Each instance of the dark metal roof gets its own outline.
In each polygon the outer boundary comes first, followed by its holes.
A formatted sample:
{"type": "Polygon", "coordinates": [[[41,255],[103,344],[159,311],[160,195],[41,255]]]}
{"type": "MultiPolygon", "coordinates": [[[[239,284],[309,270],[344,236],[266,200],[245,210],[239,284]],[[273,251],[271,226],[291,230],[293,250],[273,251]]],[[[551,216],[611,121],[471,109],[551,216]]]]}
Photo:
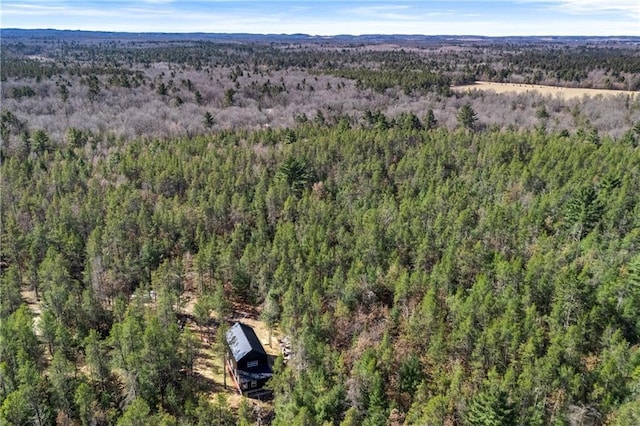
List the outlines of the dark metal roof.
{"type": "Polygon", "coordinates": [[[266,353],[263,347],[253,329],[245,324],[236,323],[226,332],[227,341],[231,352],[236,362],[240,361],[248,354],[253,351],[266,356],[266,353]]]}

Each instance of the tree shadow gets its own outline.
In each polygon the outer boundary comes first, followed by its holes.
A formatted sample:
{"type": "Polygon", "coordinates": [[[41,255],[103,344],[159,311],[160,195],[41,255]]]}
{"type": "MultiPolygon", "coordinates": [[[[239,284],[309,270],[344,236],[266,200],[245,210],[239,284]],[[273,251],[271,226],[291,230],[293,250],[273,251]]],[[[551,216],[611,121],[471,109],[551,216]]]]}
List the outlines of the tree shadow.
{"type": "Polygon", "coordinates": [[[233,389],[227,383],[227,388],[225,389],[224,385],[217,382],[211,378],[207,377],[200,373],[195,371],[187,374],[188,378],[193,382],[194,388],[197,392],[204,392],[208,393],[215,392],[213,393],[228,391],[233,389]]]}

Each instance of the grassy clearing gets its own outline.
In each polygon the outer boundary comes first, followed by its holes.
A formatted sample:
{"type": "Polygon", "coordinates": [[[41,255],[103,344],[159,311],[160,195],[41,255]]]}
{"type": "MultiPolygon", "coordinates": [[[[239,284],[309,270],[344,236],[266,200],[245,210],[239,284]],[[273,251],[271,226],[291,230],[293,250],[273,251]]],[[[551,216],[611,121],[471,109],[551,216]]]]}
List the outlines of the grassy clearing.
{"type": "Polygon", "coordinates": [[[558,97],[564,99],[568,99],[581,98],[586,96],[593,97],[600,95],[605,96],[612,96],[623,95],[640,96],[640,92],[599,89],[573,88],[549,86],[525,84],[486,82],[479,81],[473,84],[452,87],[454,91],[464,92],[472,90],[476,90],[493,91],[497,93],[528,93],[536,91],[545,96],[558,97]]]}

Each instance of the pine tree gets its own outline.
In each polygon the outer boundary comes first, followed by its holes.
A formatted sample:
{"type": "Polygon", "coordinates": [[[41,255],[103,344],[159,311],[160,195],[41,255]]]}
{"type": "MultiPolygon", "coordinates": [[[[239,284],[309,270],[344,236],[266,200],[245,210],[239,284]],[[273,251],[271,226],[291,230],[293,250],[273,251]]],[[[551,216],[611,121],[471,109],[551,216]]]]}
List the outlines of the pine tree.
{"type": "Polygon", "coordinates": [[[57,408],[70,416],[74,408],[74,381],[72,377],[74,373],[74,366],[66,357],[62,351],[57,351],[54,355],[48,370],[49,381],[54,395],[57,408]]]}
{"type": "Polygon", "coordinates": [[[210,128],[215,124],[215,121],[213,115],[208,111],[206,111],[203,117],[203,125],[204,123],[205,127],[210,128]]]}
{"type": "Polygon", "coordinates": [[[90,371],[92,379],[100,383],[100,388],[102,392],[106,392],[106,382],[110,373],[109,366],[109,360],[104,345],[96,331],[92,329],[89,331],[89,335],[85,338],[84,343],[86,361],[90,371]]]}
{"type": "Polygon", "coordinates": [[[568,203],[565,209],[565,220],[570,227],[571,234],[578,240],[582,239],[585,236],[596,226],[599,221],[603,211],[603,205],[598,199],[595,189],[590,185],[582,188],[568,203]]]}
{"type": "Polygon", "coordinates": [[[226,335],[228,328],[225,322],[221,322],[218,328],[216,335],[216,341],[214,349],[216,353],[220,358],[222,363],[223,375],[223,383],[225,390],[227,386],[227,379],[226,375],[227,371],[227,355],[229,350],[228,347],[226,335]]]}
{"type": "Polygon", "coordinates": [[[280,307],[277,298],[274,293],[270,291],[267,296],[264,303],[262,312],[261,317],[266,324],[269,330],[269,346],[271,346],[271,341],[272,333],[273,329],[277,323],[280,315],[280,307]]]}
{"type": "Polygon", "coordinates": [[[16,264],[11,264],[3,273],[0,279],[0,318],[7,318],[12,313],[16,311],[22,302],[22,299],[20,291],[20,284],[21,284],[19,271],[16,264]]]}
{"type": "Polygon", "coordinates": [[[117,423],[118,426],[146,426],[148,423],[151,410],[147,402],[141,398],[136,398],[125,410],[117,423]]]}
{"type": "Polygon", "coordinates": [[[436,128],[437,124],[437,120],[435,117],[433,109],[429,109],[426,114],[425,118],[424,119],[424,129],[427,130],[431,130],[436,128]]]}
{"type": "Polygon", "coordinates": [[[474,130],[477,119],[477,115],[469,103],[465,103],[461,108],[458,113],[457,117],[459,125],[464,128],[470,130],[474,130]]]}
{"type": "Polygon", "coordinates": [[[492,388],[481,391],[474,397],[466,414],[466,418],[469,425],[474,426],[506,426],[515,424],[513,416],[513,410],[508,400],[506,392],[492,387],[492,388]]]}
{"type": "Polygon", "coordinates": [[[278,172],[278,176],[287,183],[287,184],[296,195],[300,195],[305,187],[306,187],[311,178],[311,174],[306,161],[292,157],[290,157],[282,163],[278,172]]]}
{"type": "Polygon", "coordinates": [[[93,389],[87,383],[83,382],[78,385],[74,394],[74,401],[78,410],[78,415],[83,426],[88,426],[92,424],[97,407],[96,395],[93,389]]]}
{"type": "Polygon", "coordinates": [[[236,93],[235,89],[229,88],[231,89],[227,89],[224,93],[223,106],[225,107],[229,107],[233,106],[235,101],[234,97],[236,93]]]}

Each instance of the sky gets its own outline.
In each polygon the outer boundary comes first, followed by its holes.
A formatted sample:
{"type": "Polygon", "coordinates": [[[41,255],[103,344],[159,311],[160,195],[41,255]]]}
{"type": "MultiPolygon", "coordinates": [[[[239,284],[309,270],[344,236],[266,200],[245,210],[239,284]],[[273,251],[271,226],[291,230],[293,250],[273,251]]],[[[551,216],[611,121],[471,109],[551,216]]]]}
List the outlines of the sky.
{"type": "Polygon", "coordinates": [[[343,34],[359,35],[366,34],[481,35],[487,36],[532,35],[640,36],[640,0],[451,0],[447,1],[417,0],[394,1],[374,0],[331,0],[327,1],[307,0],[278,1],[218,0],[20,0],[0,0],[0,28],[91,30],[95,31],[245,33],[330,35],[343,34]]]}

